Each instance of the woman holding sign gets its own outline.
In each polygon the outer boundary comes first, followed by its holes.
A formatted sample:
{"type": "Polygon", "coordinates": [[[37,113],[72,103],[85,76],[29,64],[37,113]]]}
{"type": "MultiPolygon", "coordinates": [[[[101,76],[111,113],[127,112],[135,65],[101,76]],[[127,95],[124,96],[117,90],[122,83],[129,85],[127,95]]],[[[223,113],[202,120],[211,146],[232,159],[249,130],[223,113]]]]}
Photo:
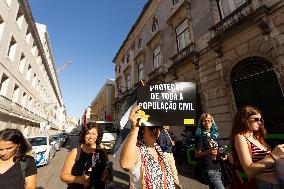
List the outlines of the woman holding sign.
{"type": "Polygon", "coordinates": [[[169,189],[175,189],[175,187],[172,172],[170,167],[162,152],[161,148],[156,144],[156,140],[157,140],[160,134],[161,127],[152,126],[148,126],[138,127],[138,121],[143,118],[143,114],[140,113],[140,107],[138,106],[133,109],[129,115],[129,119],[131,123],[131,130],[125,142],[121,152],[120,160],[120,164],[123,169],[129,172],[130,176],[130,189],[138,189],[143,188],[150,189],[154,188],[169,189]]]}
{"type": "MultiPolygon", "coordinates": [[[[196,132],[196,138],[197,136],[196,142],[195,157],[199,159],[200,170],[198,171],[203,171],[200,175],[204,177],[203,180],[207,180],[210,189],[224,189],[224,186],[222,182],[221,176],[221,172],[220,157],[218,154],[218,138],[219,136],[216,123],[214,121],[212,115],[206,113],[201,115],[196,132]]],[[[222,158],[226,159],[226,155],[222,158]]]]}

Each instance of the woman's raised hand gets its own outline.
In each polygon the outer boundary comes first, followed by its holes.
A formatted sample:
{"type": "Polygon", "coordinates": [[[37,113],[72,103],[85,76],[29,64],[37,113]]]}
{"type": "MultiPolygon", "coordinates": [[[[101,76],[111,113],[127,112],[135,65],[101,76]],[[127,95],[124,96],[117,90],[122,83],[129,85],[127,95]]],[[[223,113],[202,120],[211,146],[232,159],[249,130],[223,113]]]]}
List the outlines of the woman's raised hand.
{"type": "Polygon", "coordinates": [[[137,128],[137,123],[138,119],[140,119],[144,116],[140,114],[138,114],[138,109],[139,111],[141,107],[139,106],[138,106],[134,108],[130,113],[129,117],[128,117],[131,123],[131,126],[133,130],[136,126],[137,128]]]}
{"type": "Polygon", "coordinates": [[[284,157],[284,144],[280,144],[274,148],[271,154],[276,160],[281,159],[283,159],[284,157]]]}

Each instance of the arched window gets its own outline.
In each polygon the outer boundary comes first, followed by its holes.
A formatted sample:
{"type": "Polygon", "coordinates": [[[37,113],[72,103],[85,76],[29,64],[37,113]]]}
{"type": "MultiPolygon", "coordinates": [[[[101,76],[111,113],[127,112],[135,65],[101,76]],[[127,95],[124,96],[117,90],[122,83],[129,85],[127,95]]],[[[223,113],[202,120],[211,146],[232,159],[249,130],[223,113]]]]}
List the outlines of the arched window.
{"type": "Polygon", "coordinates": [[[272,70],[272,64],[267,60],[263,58],[259,57],[249,57],[239,62],[233,69],[231,73],[231,82],[236,82],[247,78],[252,77],[259,74],[272,70]]]}
{"type": "Polygon", "coordinates": [[[284,106],[284,100],[282,92],[279,83],[278,79],[273,69],[273,65],[267,60],[263,58],[259,57],[250,57],[240,61],[232,70],[231,75],[231,80],[236,106],[238,108],[247,105],[251,105],[257,107],[262,111],[265,122],[265,127],[269,134],[278,133],[284,133],[284,122],[283,118],[284,106]]]}

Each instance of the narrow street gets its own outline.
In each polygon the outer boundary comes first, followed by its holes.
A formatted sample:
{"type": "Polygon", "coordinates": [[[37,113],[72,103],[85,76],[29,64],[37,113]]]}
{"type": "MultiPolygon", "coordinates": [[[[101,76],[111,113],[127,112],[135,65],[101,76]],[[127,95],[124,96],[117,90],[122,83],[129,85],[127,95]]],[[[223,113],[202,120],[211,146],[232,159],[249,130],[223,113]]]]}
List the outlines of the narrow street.
{"type": "MultiPolygon", "coordinates": [[[[49,165],[38,167],[37,184],[37,189],[62,189],[67,188],[67,185],[60,180],[60,175],[63,164],[67,156],[72,148],[78,145],[78,136],[70,136],[64,148],[63,146],[60,151],[57,151],[56,155],[51,159],[49,165]]],[[[177,160],[177,165],[179,173],[179,178],[182,185],[184,189],[188,189],[192,188],[197,189],[207,189],[208,187],[204,185],[193,179],[192,172],[183,160],[177,160]]],[[[129,177],[127,173],[121,169],[117,160],[113,155],[109,155],[110,160],[115,164],[113,165],[114,171],[114,179],[117,189],[127,189],[129,182],[129,177]]]]}
{"type": "Polygon", "coordinates": [[[62,189],[67,188],[67,185],[60,180],[60,174],[65,160],[70,150],[78,144],[78,137],[76,136],[70,136],[67,142],[66,143],[65,147],[61,147],[60,151],[57,151],[55,156],[50,160],[49,164],[41,167],[38,167],[37,184],[37,189],[62,189]]]}

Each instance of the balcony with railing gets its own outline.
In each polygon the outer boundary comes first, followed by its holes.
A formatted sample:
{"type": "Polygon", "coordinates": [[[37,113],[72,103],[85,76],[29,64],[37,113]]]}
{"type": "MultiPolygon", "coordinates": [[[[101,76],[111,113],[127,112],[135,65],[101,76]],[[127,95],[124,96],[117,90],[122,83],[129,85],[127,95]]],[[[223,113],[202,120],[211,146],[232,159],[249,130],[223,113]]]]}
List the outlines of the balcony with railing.
{"type": "Polygon", "coordinates": [[[28,108],[23,107],[19,104],[15,102],[13,102],[9,99],[6,97],[2,95],[0,95],[0,111],[3,113],[11,115],[22,119],[26,119],[30,121],[37,122],[48,121],[43,118],[27,109],[28,108]]]}
{"type": "Polygon", "coordinates": [[[171,69],[178,67],[178,66],[191,60],[195,58],[193,57],[196,57],[198,53],[195,50],[195,43],[192,42],[176,54],[171,58],[172,62],[172,64],[170,68],[171,69]]]}
{"type": "Polygon", "coordinates": [[[249,19],[255,13],[262,8],[264,8],[265,10],[266,6],[265,5],[261,6],[262,5],[260,0],[248,0],[240,6],[219,22],[215,25],[209,29],[213,38],[219,37],[236,26],[239,25],[249,19]]]}

